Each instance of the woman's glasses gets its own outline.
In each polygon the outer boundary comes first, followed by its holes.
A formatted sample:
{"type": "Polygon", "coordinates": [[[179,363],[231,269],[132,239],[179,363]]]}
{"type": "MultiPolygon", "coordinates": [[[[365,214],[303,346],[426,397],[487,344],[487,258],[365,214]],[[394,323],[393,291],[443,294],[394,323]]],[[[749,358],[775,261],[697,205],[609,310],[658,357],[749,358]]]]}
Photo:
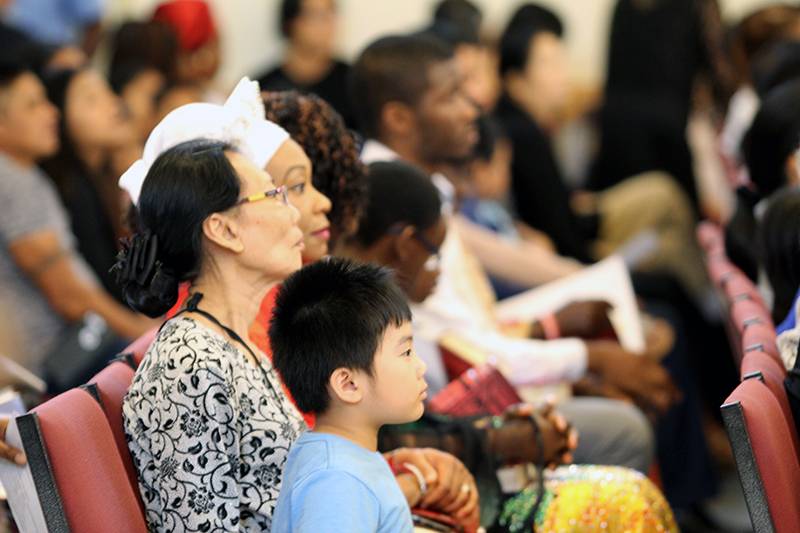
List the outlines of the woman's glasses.
{"type": "Polygon", "coordinates": [[[440,269],[441,261],[441,256],[440,249],[432,243],[420,233],[414,232],[413,237],[430,255],[423,265],[424,271],[433,272],[440,269]]]}
{"type": "MultiPolygon", "coordinates": [[[[433,272],[440,269],[441,263],[441,254],[440,249],[431,242],[419,232],[415,231],[412,235],[412,237],[423,249],[429,253],[429,256],[423,265],[424,271],[433,272]]],[[[401,234],[405,227],[402,223],[398,223],[389,228],[388,232],[393,235],[397,235],[401,234]]]]}
{"type": "Polygon", "coordinates": [[[287,190],[285,186],[280,186],[265,192],[259,193],[245,197],[239,200],[236,205],[240,205],[260,201],[266,199],[280,199],[283,204],[289,205],[289,202],[287,190]]]}

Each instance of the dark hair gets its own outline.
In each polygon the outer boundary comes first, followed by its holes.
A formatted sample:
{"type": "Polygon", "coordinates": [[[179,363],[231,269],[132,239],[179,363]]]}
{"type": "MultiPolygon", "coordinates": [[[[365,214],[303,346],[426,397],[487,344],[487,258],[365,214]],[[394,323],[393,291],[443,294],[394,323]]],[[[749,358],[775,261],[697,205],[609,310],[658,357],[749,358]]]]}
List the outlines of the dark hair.
{"type": "Polygon", "coordinates": [[[477,119],[477,127],[479,137],[473,152],[476,159],[483,161],[490,161],[494,153],[497,142],[509,138],[499,121],[490,115],[483,115],[477,119]]]}
{"type": "Polygon", "coordinates": [[[43,80],[49,100],[60,111],[59,130],[60,143],[58,152],[42,161],[41,166],[47,175],[52,179],[63,198],[69,198],[76,193],[74,188],[76,177],[86,176],[96,191],[106,215],[117,233],[121,230],[122,220],[122,212],[119,202],[119,190],[114,180],[109,178],[109,161],[103,161],[104,167],[97,171],[92,171],[81,157],[70,135],[66,117],[66,102],[69,89],[78,76],[90,70],[89,66],[76,69],[63,69],[46,71],[43,76],[43,80]]]}
{"type": "Polygon", "coordinates": [[[367,179],[365,166],[360,161],[356,137],[346,126],[342,118],[330,104],[313,94],[303,95],[295,91],[264,93],[264,101],[267,119],[282,126],[303,149],[313,164],[313,185],[332,202],[332,209],[328,217],[332,226],[330,246],[332,250],[336,239],[343,235],[352,220],[360,219],[366,200],[367,179]]]}
{"type": "Polygon", "coordinates": [[[480,31],[482,20],[482,13],[478,7],[468,0],[443,0],[435,7],[432,25],[425,31],[443,40],[452,46],[457,46],[461,44],[480,44],[480,31]]]}
{"type": "Polygon", "coordinates": [[[477,35],[479,32],[483,17],[481,10],[472,2],[468,0],[441,0],[434,9],[433,14],[433,18],[434,22],[443,21],[447,21],[472,30],[477,35]]]}
{"type": "Polygon", "coordinates": [[[377,162],[369,165],[369,191],[367,207],[361,220],[355,239],[358,244],[364,247],[370,246],[388,233],[390,229],[398,224],[412,225],[420,232],[434,226],[441,217],[441,202],[438,191],[427,174],[412,165],[398,161],[390,162],[377,162]]]}
{"type": "Polygon", "coordinates": [[[176,74],[176,66],[179,47],[176,33],[170,26],[162,22],[143,21],[130,21],[122,24],[115,30],[111,43],[111,55],[109,67],[109,81],[114,91],[119,93],[124,87],[129,82],[141,71],[152,68],[160,72],[167,81],[174,81],[176,74]]]}
{"type": "Polygon", "coordinates": [[[372,374],[374,359],[383,335],[390,325],[400,326],[412,318],[405,295],[395,282],[392,271],[379,266],[358,264],[345,259],[331,258],[308,265],[288,278],[282,286],[276,300],[269,331],[274,364],[300,409],[305,412],[322,413],[329,407],[330,401],[327,385],[333,371],[343,367],[372,374]]]}
{"type": "Polygon", "coordinates": [[[419,34],[415,35],[396,35],[380,38],[369,45],[360,55],[351,69],[351,96],[360,126],[367,137],[379,138],[380,134],[380,120],[382,108],[389,102],[399,101],[412,106],[416,105],[429,87],[428,73],[431,66],[449,60],[453,57],[453,49],[447,43],[430,35],[419,34]]]}
{"type": "Polygon", "coordinates": [[[6,89],[16,81],[21,75],[28,73],[33,73],[33,69],[24,62],[9,58],[3,58],[0,62],[0,89],[6,89]]]}
{"type": "Polygon", "coordinates": [[[280,7],[278,23],[279,23],[279,31],[286,39],[291,38],[291,30],[290,28],[295,19],[298,18],[302,10],[302,4],[303,0],[283,0],[280,7]]]}
{"type": "Polygon", "coordinates": [[[800,78],[800,42],[794,41],[780,41],[758,55],[753,63],[752,74],[753,85],[760,98],[764,98],[767,93],[775,87],[791,80],[800,78]]]}
{"type": "Polygon", "coordinates": [[[508,22],[500,40],[499,49],[500,58],[499,69],[502,76],[511,71],[520,71],[524,69],[527,62],[531,39],[540,33],[547,32],[552,33],[559,37],[563,36],[564,30],[563,24],[558,16],[552,11],[537,4],[524,4],[517,9],[508,22]]]}
{"type": "Polygon", "coordinates": [[[776,87],[766,95],[743,141],[742,149],[752,183],[756,186],[758,194],[763,198],[769,195],[786,184],[787,176],[785,167],[787,159],[800,145],[800,80],[795,80],[776,87]]]}
{"type": "Polygon", "coordinates": [[[785,318],[791,309],[792,303],[800,285],[800,189],[782,189],[771,198],[760,225],[760,238],[764,267],[774,294],[773,317],[777,323],[785,318]]]}
{"type": "MultiPolygon", "coordinates": [[[[173,306],[177,300],[179,283],[193,279],[198,274],[202,255],[202,223],[209,215],[229,209],[237,203],[240,191],[240,179],[224,152],[234,150],[230,145],[222,142],[199,139],[182,143],[160,154],[149,170],[142,186],[137,211],[140,236],[148,240],[151,236],[157,240],[157,251],[154,258],[155,262],[147,266],[147,272],[138,279],[120,279],[126,301],[133,309],[152,317],[161,316],[173,306]]],[[[124,270],[126,262],[133,261],[136,252],[127,247],[118,260],[117,267],[124,270]]]]}

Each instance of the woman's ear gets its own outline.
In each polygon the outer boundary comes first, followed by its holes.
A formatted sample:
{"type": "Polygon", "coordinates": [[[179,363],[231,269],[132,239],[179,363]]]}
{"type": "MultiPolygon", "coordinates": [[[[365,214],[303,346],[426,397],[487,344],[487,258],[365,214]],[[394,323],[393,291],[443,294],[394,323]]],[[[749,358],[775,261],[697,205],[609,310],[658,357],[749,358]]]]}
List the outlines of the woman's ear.
{"type": "Polygon", "coordinates": [[[208,240],[221,247],[234,253],[240,253],[244,251],[244,244],[241,238],[241,228],[239,224],[233,217],[220,213],[213,213],[204,220],[202,227],[204,235],[208,240]]]}
{"type": "Polygon", "coordinates": [[[365,391],[365,384],[362,373],[343,367],[335,370],[331,375],[328,383],[332,397],[346,404],[354,405],[360,402],[364,399],[365,391]]]}

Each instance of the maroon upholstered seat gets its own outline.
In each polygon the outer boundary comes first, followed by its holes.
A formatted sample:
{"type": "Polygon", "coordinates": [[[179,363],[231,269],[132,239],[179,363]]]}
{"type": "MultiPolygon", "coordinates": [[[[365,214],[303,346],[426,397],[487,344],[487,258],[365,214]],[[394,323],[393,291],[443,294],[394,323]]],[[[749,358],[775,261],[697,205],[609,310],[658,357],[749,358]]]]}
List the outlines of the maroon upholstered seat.
{"type": "Polygon", "coordinates": [[[124,353],[128,353],[132,355],[135,367],[138,367],[144,357],[145,353],[153,342],[158,332],[158,328],[154,328],[144,334],[129,345],[124,351],[124,353]]]}
{"type": "Polygon", "coordinates": [[[777,345],[777,336],[775,330],[770,325],[754,323],[745,328],[742,334],[742,350],[743,354],[752,351],[762,351],[771,357],[783,368],[783,365],[777,345]]]}
{"type": "Polygon", "coordinates": [[[92,378],[85,387],[100,403],[112,432],[119,454],[124,466],[130,483],[139,502],[140,507],[144,513],[144,506],[140,499],[137,474],[128,447],[123,427],[122,406],[124,398],[130,386],[134,376],[134,372],[132,368],[123,362],[117,361],[112,363],[92,378]]]}
{"type": "Polygon", "coordinates": [[[800,465],[793,449],[792,430],[789,426],[777,399],[765,383],[758,379],[748,379],[740,383],[721,408],[724,421],[733,450],[749,513],[755,531],[774,531],[778,533],[800,532],[800,502],[797,497],[800,492],[800,465]]]}
{"type": "Polygon", "coordinates": [[[698,242],[703,250],[707,253],[711,253],[715,251],[720,251],[724,249],[724,234],[721,228],[716,224],[707,221],[703,221],[698,224],[696,231],[696,235],[698,242]]]}
{"type": "Polygon", "coordinates": [[[147,531],[145,520],[131,486],[105,415],[99,404],[84,390],[72,389],[39,406],[30,413],[17,418],[17,424],[48,526],[48,531],[59,532],[105,533],[111,531],[122,533],[142,533],[147,531]]]}
{"type": "Polygon", "coordinates": [[[774,330],[774,325],[768,311],[761,305],[751,300],[734,301],[730,309],[730,314],[733,324],[742,335],[750,325],[757,324],[768,326],[774,330]]]}

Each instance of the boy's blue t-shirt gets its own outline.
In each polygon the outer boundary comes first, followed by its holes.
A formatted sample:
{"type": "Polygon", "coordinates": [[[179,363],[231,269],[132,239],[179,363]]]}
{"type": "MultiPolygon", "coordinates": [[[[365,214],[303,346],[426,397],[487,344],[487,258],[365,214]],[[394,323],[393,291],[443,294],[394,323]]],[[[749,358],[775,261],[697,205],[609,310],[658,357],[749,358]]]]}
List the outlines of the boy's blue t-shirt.
{"type": "Polygon", "coordinates": [[[272,524],[272,533],[337,532],[404,533],[413,531],[412,517],[407,502],[386,461],[380,453],[370,451],[342,437],[324,433],[306,432],[292,446],[285,466],[282,485],[272,524]]]}

